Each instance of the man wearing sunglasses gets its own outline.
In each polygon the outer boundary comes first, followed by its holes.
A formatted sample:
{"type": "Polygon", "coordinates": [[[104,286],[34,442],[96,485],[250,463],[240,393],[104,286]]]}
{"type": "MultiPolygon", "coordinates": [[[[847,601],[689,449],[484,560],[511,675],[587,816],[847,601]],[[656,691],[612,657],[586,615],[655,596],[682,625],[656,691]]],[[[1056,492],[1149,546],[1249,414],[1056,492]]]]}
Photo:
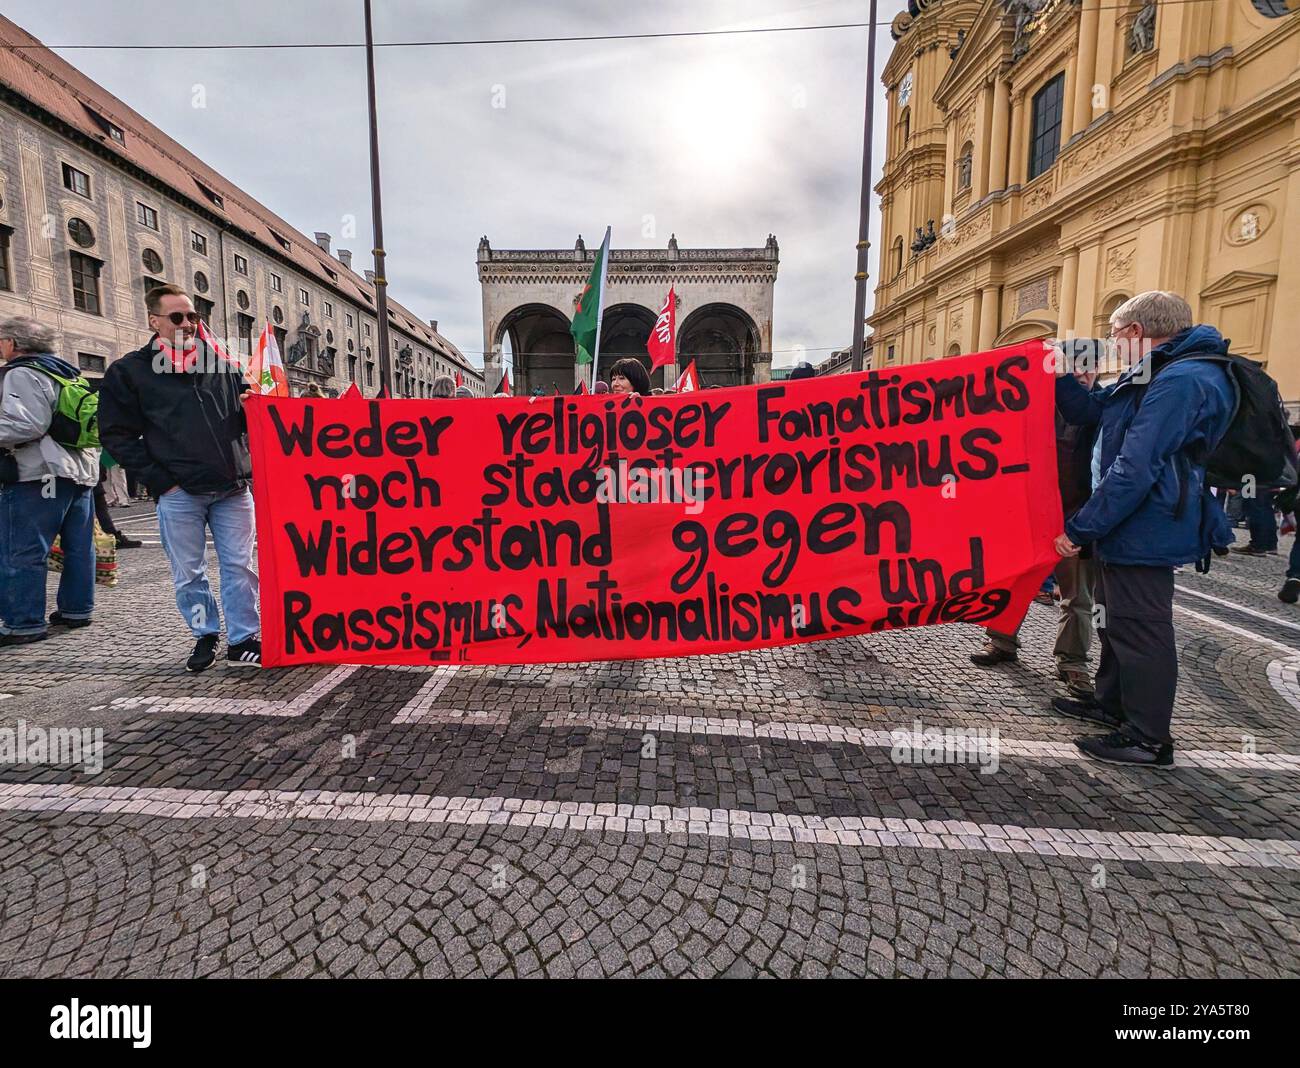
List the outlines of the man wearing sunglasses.
{"type": "Polygon", "coordinates": [[[215,663],[220,627],[217,606],[207,575],[205,536],[210,529],[218,561],[227,638],[227,661],[238,666],[261,666],[257,575],[253,564],[254,526],[250,458],[241,398],[247,387],[239,366],[222,361],[198,336],[199,320],[188,295],[175,285],[163,285],[150,290],[146,297],[149,326],[154,333],[147,345],[110,364],[100,391],[99,424],[101,442],[118,462],[136,471],[157,503],[161,539],[175,585],[177,606],[197,642],[186,666],[192,672],[201,672],[215,663]]]}

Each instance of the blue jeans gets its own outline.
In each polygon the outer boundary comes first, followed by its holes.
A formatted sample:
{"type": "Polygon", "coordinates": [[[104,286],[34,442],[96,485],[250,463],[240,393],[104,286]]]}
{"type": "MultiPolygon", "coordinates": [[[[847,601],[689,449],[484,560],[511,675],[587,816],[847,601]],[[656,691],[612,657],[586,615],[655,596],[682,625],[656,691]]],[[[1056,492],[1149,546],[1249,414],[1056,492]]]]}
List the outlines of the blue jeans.
{"type": "Polygon", "coordinates": [[[59,582],[57,601],[59,612],[68,619],[89,619],[94,607],[95,552],[93,538],[93,508],[92,489],[61,477],[51,483],[43,480],[21,482],[0,487],[0,632],[22,635],[43,633],[47,630],[46,607],[47,559],[55,537],[59,535],[65,567],[59,582]]]}
{"type": "Polygon", "coordinates": [[[258,580],[253,561],[255,526],[252,494],[246,489],[230,495],[204,494],[194,495],[178,488],[161,496],[157,508],[162,544],[170,566],[178,608],[196,638],[220,633],[217,606],[208,581],[205,545],[206,529],[211,529],[221,581],[221,598],[229,644],[238,644],[259,634],[258,580]]]}
{"type": "Polygon", "coordinates": [[[1274,512],[1275,491],[1260,489],[1255,497],[1243,498],[1244,512],[1250,534],[1250,546],[1256,549],[1276,550],[1278,546],[1278,528],[1274,512]]]}

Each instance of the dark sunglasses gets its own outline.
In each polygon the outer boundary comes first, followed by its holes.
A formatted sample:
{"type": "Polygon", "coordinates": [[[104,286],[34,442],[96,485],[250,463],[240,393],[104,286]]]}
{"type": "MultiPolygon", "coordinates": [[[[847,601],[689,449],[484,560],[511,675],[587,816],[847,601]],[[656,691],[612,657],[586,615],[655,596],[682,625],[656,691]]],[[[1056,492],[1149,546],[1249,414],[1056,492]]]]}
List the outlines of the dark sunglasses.
{"type": "Polygon", "coordinates": [[[186,322],[193,324],[199,323],[199,315],[195,312],[174,312],[164,316],[175,326],[179,326],[186,322]]]}

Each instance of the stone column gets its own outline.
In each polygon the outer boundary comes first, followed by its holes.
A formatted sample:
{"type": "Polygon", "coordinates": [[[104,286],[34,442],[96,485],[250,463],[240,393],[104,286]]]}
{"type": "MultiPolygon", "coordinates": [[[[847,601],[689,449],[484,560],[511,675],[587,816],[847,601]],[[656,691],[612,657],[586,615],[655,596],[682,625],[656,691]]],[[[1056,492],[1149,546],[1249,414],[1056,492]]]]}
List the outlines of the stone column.
{"type": "MultiPolygon", "coordinates": [[[[1090,80],[1091,75],[1082,73],[1083,69],[1077,60],[1077,55],[1072,53],[1066,61],[1064,94],[1073,94],[1082,81],[1090,80]]],[[[1076,128],[1074,111],[1073,107],[1063,105],[1061,119],[1060,142],[1063,147],[1070,140],[1076,128]]]]}
{"type": "Polygon", "coordinates": [[[1077,248],[1068,248],[1064,253],[1060,285],[1057,336],[1063,338],[1068,337],[1075,328],[1079,256],[1077,248]]]}
{"type": "MultiPolygon", "coordinates": [[[[1106,111],[1111,110],[1110,87],[1114,76],[1115,42],[1119,18],[1118,4],[1107,4],[1099,9],[1098,40],[1093,84],[1102,86],[1105,92],[1100,112],[1089,102],[1089,122],[1097,118],[1106,111]]],[[[1075,132],[1080,133],[1085,127],[1077,127],[1075,132]]]]}
{"type": "Polygon", "coordinates": [[[993,85],[993,103],[991,140],[987,142],[990,162],[988,192],[1004,189],[1008,186],[1008,136],[1010,121],[1009,113],[1010,97],[1010,86],[1004,79],[998,78],[993,85]]]}
{"type": "Polygon", "coordinates": [[[956,121],[954,116],[950,116],[945,131],[944,182],[943,201],[940,215],[951,215],[954,186],[954,170],[956,157],[960,146],[955,146],[956,132],[956,121]]]}
{"type": "Polygon", "coordinates": [[[999,321],[1000,287],[990,284],[980,290],[979,319],[977,349],[982,351],[992,347],[999,330],[999,321]]]}
{"type": "Polygon", "coordinates": [[[1080,16],[1077,56],[1077,68],[1078,76],[1074,87],[1072,128],[1077,131],[1085,129],[1092,119],[1092,89],[1096,76],[1100,7],[1101,0],[1082,0],[1082,8],[1080,16]]]}
{"type": "Polygon", "coordinates": [[[1006,164],[1006,187],[1023,183],[1023,177],[1026,172],[1025,161],[1025,152],[1026,138],[1024,108],[1024,92],[1017,92],[1012,100],[1010,123],[1010,143],[1009,154],[1006,164]]]}
{"type": "MultiPolygon", "coordinates": [[[[1268,363],[1268,370],[1278,383],[1282,398],[1294,410],[1300,399],[1300,363],[1295,356],[1295,338],[1300,336],[1300,299],[1277,299],[1275,303],[1271,331],[1263,354],[1268,363]]],[[[1282,227],[1280,242],[1283,249],[1300,247],[1300,138],[1294,139],[1286,162],[1289,169],[1284,202],[1280,205],[1278,225],[1282,227]]],[[[1279,259],[1275,295],[1295,294],[1300,283],[1300,269],[1295,255],[1282,255],[1279,259]]],[[[1300,123],[1292,127],[1293,134],[1300,134],[1300,123]]]]}
{"type": "Polygon", "coordinates": [[[992,114],[995,91],[994,85],[987,85],[977,100],[976,129],[977,146],[973,162],[974,172],[972,179],[974,200],[982,199],[990,190],[991,175],[996,171],[991,165],[992,114]]]}

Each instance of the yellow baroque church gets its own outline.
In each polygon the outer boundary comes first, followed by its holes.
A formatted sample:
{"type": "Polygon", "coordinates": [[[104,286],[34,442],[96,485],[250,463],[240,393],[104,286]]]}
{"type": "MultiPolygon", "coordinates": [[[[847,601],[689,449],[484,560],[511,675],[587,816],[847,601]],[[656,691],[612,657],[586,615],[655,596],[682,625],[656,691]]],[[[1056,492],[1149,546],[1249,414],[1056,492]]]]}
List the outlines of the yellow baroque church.
{"type": "Polygon", "coordinates": [[[912,0],[890,27],[896,44],[882,74],[889,102],[886,160],[878,186],[882,215],[879,279],[871,325],[875,369],[1036,338],[1107,335],[1109,312],[1138,291],[1173,290],[1189,299],[1198,320],[1215,324],[1241,355],[1266,362],[1293,416],[1300,416],[1300,0],[912,0]]]}

